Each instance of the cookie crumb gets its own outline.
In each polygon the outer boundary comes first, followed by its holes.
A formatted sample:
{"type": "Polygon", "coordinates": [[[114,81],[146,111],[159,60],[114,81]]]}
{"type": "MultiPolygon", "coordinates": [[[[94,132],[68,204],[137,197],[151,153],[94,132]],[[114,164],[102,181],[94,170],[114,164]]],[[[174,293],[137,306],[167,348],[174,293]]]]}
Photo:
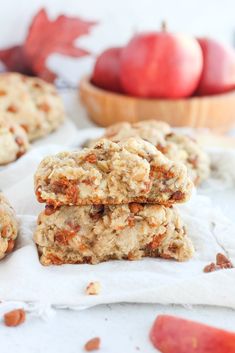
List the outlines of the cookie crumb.
{"type": "Polygon", "coordinates": [[[86,290],[86,294],[89,295],[96,295],[100,294],[101,288],[100,282],[96,281],[97,282],[91,282],[87,285],[86,290]]]}
{"type": "Polygon", "coordinates": [[[217,270],[232,268],[233,268],[233,264],[232,263],[225,255],[221,253],[217,253],[216,258],[216,263],[213,262],[211,263],[206,266],[205,267],[203,271],[206,273],[213,272],[217,270]]]}
{"type": "Polygon", "coordinates": [[[233,264],[232,263],[224,254],[220,253],[219,252],[216,256],[216,263],[221,269],[224,268],[233,268],[233,264]]]}
{"type": "Polygon", "coordinates": [[[18,309],[11,311],[5,314],[4,315],[4,322],[6,326],[13,327],[17,326],[25,322],[26,314],[24,310],[25,309],[18,309]]]}
{"type": "Polygon", "coordinates": [[[203,270],[205,273],[213,272],[217,270],[217,265],[216,267],[215,263],[211,263],[207,265],[206,265],[203,270]]]}
{"type": "Polygon", "coordinates": [[[95,337],[95,338],[90,339],[85,345],[84,347],[85,351],[89,352],[90,351],[99,350],[100,348],[100,339],[99,337],[95,337]]]}

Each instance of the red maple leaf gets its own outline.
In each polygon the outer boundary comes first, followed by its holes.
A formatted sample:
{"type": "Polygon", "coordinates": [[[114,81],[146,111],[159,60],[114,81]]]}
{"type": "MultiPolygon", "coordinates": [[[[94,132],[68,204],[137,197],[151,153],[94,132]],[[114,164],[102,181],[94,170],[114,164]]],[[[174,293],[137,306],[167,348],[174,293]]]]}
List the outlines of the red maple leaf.
{"type": "Polygon", "coordinates": [[[0,50],[0,59],[5,65],[8,70],[19,72],[26,74],[36,75],[51,82],[56,78],[56,74],[48,69],[46,65],[47,59],[52,53],[58,53],[74,57],[81,57],[89,54],[89,52],[74,45],[74,40],[83,35],[89,34],[91,27],[97,23],[90,21],[85,21],[79,18],[64,16],[65,15],[58,16],[53,22],[49,19],[45,10],[41,9],[34,18],[29,28],[25,42],[21,45],[14,46],[6,49],[0,50]]]}

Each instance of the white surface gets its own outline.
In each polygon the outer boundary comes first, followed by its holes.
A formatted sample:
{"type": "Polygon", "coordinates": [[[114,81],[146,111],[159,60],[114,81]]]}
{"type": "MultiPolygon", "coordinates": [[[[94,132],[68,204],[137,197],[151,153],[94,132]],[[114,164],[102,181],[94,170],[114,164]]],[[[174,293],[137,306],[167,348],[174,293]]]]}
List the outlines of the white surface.
{"type": "Polygon", "coordinates": [[[97,336],[101,338],[101,349],[96,352],[103,353],[152,353],[157,352],[151,344],[148,338],[149,331],[152,324],[158,314],[171,314],[202,322],[222,328],[234,330],[235,324],[235,316],[233,310],[218,308],[210,308],[200,307],[186,308],[175,306],[170,306],[131,304],[133,305],[121,304],[96,307],[82,311],[57,311],[56,315],[46,321],[33,316],[29,316],[25,324],[15,328],[8,328],[0,324],[1,353],[80,353],[84,352],[83,347],[86,342],[90,339],[97,336]]]}
{"type": "MultiPolygon", "coordinates": [[[[31,17],[42,5],[46,6],[52,16],[56,16],[63,11],[72,15],[80,15],[87,19],[100,19],[101,25],[92,31],[92,37],[85,37],[78,41],[82,46],[91,50],[94,55],[110,45],[122,45],[136,29],[154,29],[159,27],[159,23],[164,17],[168,22],[171,29],[178,31],[185,31],[189,33],[200,35],[209,35],[231,43],[234,26],[234,0],[192,0],[181,0],[177,1],[169,0],[138,0],[138,7],[137,1],[117,0],[43,0],[21,0],[17,6],[15,0],[1,1],[0,24],[1,22],[0,41],[0,47],[21,43],[24,36],[31,17]],[[120,16],[116,16],[119,11],[120,16]]],[[[203,307],[195,307],[191,309],[173,306],[121,304],[101,306],[79,312],[69,311],[57,311],[56,315],[47,321],[29,315],[25,324],[17,328],[7,328],[0,322],[0,353],[39,353],[43,352],[54,353],[78,353],[83,352],[83,344],[92,337],[101,336],[102,346],[100,352],[115,353],[131,353],[138,352],[136,347],[140,347],[140,352],[147,353],[156,352],[148,341],[148,331],[156,315],[160,313],[170,313],[205,322],[234,330],[235,324],[235,318],[234,311],[230,309],[203,307]]],[[[84,73],[89,71],[93,61],[92,57],[79,60],[69,59],[56,55],[50,59],[50,65],[71,80],[77,81],[84,73]]],[[[92,124],[85,119],[83,109],[79,107],[74,96],[69,97],[69,109],[72,116],[80,128],[88,127],[92,124]]],[[[225,212],[227,212],[235,219],[235,208],[231,209],[224,200],[223,190],[213,195],[213,201],[221,204],[225,212]]],[[[232,193],[229,200],[233,201],[232,193]]]]}
{"type": "MultiPolygon", "coordinates": [[[[86,134],[72,126],[68,121],[54,134],[49,136],[44,140],[38,141],[37,146],[33,145],[31,151],[16,162],[2,169],[0,173],[0,182],[1,188],[20,217],[21,223],[21,230],[15,251],[3,260],[0,267],[0,298],[7,300],[13,300],[37,302],[73,307],[122,302],[158,303],[165,304],[198,304],[221,305],[235,308],[235,287],[229,284],[235,280],[235,269],[214,272],[209,274],[203,273],[203,268],[209,263],[215,260],[215,255],[219,252],[225,253],[235,264],[235,238],[234,233],[235,223],[231,222],[225,215],[213,205],[208,197],[195,195],[185,205],[178,205],[181,216],[195,247],[195,256],[189,261],[181,263],[160,259],[143,259],[137,262],[123,261],[110,261],[95,266],[89,265],[72,265],[44,267],[39,263],[36,247],[32,240],[38,214],[44,205],[38,203],[34,194],[33,177],[40,160],[46,156],[68,148],[75,140],[77,145],[81,145],[86,137],[96,137],[100,133],[99,129],[85,130],[86,134]],[[99,296],[88,296],[84,295],[84,289],[89,282],[94,280],[101,282],[102,290],[99,296]],[[15,279],[12,273],[18,277],[18,284],[15,288],[15,279]],[[226,290],[223,294],[220,290],[221,286],[226,290]],[[70,138],[64,139],[68,134],[70,138]]],[[[211,184],[210,195],[215,193],[214,182],[226,191],[227,185],[234,187],[235,181],[234,169],[235,163],[235,151],[229,155],[225,153],[226,165],[219,163],[215,165],[218,169],[217,174],[223,179],[210,181],[207,187],[211,184]]],[[[214,160],[219,160],[222,152],[219,150],[214,152],[214,160]]],[[[231,189],[229,194],[233,193],[235,199],[235,192],[231,189]]],[[[233,202],[229,205],[233,209],[233,202]]]]}
{"type": "Polygon", "coordinates": [[[169,30],[186,33],[198,36],[210,36],[231,44],[234,39],[234,18],[235,4],[233,0],[176,0],[99,0],[20,0],[20,5],[16,7],[16,0],[11,0],[5,1],[1,0],[0,23],[0,48],[22,43],[33,15],[43,6],[47,9],[51,17],[54,18],[62,13],[72,16],[80,16],[85,19],[96,20],[100,23],[92,30],[91,35],[82,37],[77,40],[77,44],[91,52],[92,56],[84,57],[80,59],[68,58],[56,54],[50,57],[49,62],[50,67],[59,73],[64,78],[75,83],[81,76],[90,71],[96,55],[109,46],[117,46],[124,45],[134,33],[143,30],[159,30],[161,21],[165,19],[168,24],[169,30]]]}
{"type": "MultiPolygon", "coordinates": [[[[21,217],[22,224],[16,250],[1,262],[0,271],[0,299],[37,302],[69,307],[87,307],[99,304],[122,302],[193,304],[202,304],[226,306],[235,308],[235,287],[230,285],[235,281],[235,269],[214,272],[207,274],[203,273],[203,268],[209,263],[215,260],[215,255],[219,252],[225,253],[235,264],[235,251],[234,224],[220,214],[205,197],[195,196],[187,205],[180,207],[180,211],[196,250],[194,257],[190,261],[182,263],[160,259],[145,259],[136,262],[124,261],[111,261],[94,266],[90,265],[71,265],[43,267],[39,262],[36,248],[32,240],[32,236],[36,222],[36,216],[25,216],[21,217]],[[84,290],[90,281],[100,281],[102,289],[99,296],[86,296],[84,290]],[[15,275],[17,279],[17,286],[15,286],[15,275]],[[222,286],[225,292],[219,291],[222,286]]],[[[11,202],[12,193],[3,190],[11,202]]],[[[27,191],[22,186],[22,190],[27,200],[27,191]]]]}
{"type": "MultiPolygon", "coordinates": [[[[102,341],[102,347],[100,352],[118,353],[123,352],[133,353],[138,351],[136,347],[140,347],[140,352],[148,353],[155,352],[148,339],[148,333],[151,325],[157,314],[164,313],[173,314],[193,319],[233,330],[235,326],[235,318],[234,311],[230,309],[211,307],[199,307],[187,308],[174,306],[122,304],[116,305],[108,305],[96,307],[82,311],[57,310],[54,316],[53,315],[45,321],[31,314],[27,315],[27,320],[25,324],[16,328],[8,328],[0,323],[1,353],[37,353],[45,351],[51,353],[74,352],[83,352],[83,345],[89,339],[95,336],[100,336],[102,341]]],[[[230,217],[234,218],[234,210],[225,203],[224,198],[224,190],[214,194],[213,199],[214,204],[223,202],[223,207],[230,217]]],[[[76,120],[77,125],[83,127],[89,125],[83,113],[83,110],[78,107],[73,110],[73,119],[76,120]]],[[[233,201],[232,196],[228,189],[227,194],[231,196],[230,200],[233,201]]],[[[225,293],[222,285],[219,292],[225,293]]],[[[15,285],[17,286],[18,279],[16,275],[15,280],[15,285]]],[[[71,99],[74,104],[74,108],[77,105],[75,100],[71,99]]],[[[215,294],[212,291],[211,296],[215,294]]]]}

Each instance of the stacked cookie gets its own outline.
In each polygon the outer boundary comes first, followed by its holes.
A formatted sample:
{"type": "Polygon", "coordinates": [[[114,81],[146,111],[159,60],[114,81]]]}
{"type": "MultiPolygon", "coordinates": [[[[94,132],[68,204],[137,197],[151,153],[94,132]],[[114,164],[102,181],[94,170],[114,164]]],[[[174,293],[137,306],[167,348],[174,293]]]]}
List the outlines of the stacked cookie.
{"type": "Polygon", "coordinates": [[[65,116],[63,103],[54,86],[36,77],[29,77],[15,73],[0,74],[0,166],[9,163],[15,160],[25,153],[29,147],[29,143],[50,133],[56,129],[63,121],[65,116]]]}
{"type": "Polygon", "coordinates": [[[180,163],[169,160],[151,144],[139,138],[130,138],[117,143],[105,139],[98,142],[94,147],[85,149],[81,151],[65,152],[45,158],[39,166],[35,176],[35,191],[38,201],[46,204],[45,209],[38,217],[38,223],[34,238],[38,248],[41,263],[45,265],[71,263],[90,263],[94,264],[112,259],[138,259],[144,256],[170,258],[181,261],[189,259],[193,253],[193,247],[178,213],[173,204],[188,201],[192,188],[192,182],[188,176],[186,167],[180,163]]]}
{"type": "MultiPolygon", "coordinates": [[[[174,161],[181,162],[187,167],[189,175],[195,185],[198,185],[209,177],[210,171],[210,163],[208,155],[201,148],[197,141],[186,135],[173,131],[171,127],[167,123],[153,120],[140,121],[142,122],[132,123],[124,122],[112,125],[106,129],[103,137],[111,140],[117,142],[129,137],[139,137],[151,143],[168,158],[174,161]]],[[[91,141],[89,145],[91,146],[96,142],[91,141]]]]}

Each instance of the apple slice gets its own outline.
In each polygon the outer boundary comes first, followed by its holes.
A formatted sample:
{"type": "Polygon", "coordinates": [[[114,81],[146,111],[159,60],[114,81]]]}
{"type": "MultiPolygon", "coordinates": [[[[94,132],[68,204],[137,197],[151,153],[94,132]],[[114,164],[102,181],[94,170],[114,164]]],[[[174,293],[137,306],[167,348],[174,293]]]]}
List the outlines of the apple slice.
{"type": "Polygon", "coordinates": [[[203,55],[203,69],[200,81],[197,90],[197,94],[202,95],[209,95],[223,93],[235,88],[235,51],[233,48],[220,43],[212,39],[204,38],[199,38],[198,41],[201,47],[203,55]]]}
{"type": "Polygon", "coordinates": [[[154,323],[150,333],[150,338],[154,346],[162,353],[235,353],[235,333],[230,332],[203,324],[168,315],[159,315],[154,323]]]}

